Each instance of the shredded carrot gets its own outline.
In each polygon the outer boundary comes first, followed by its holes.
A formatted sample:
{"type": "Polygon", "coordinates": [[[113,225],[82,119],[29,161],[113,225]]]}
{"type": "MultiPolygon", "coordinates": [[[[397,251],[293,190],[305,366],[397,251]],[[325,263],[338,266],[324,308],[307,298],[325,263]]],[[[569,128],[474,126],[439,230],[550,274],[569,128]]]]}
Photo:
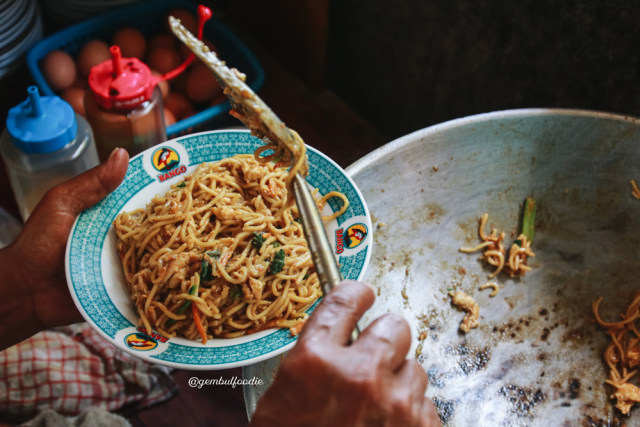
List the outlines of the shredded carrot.
{"type": "Polygon", "coordinates": [[[291,336],[296,336],[301,332],[303,328],[306,323],[306,320],[303,320],[293,325],[290,329],[291,336]]]}
{"type": "Polygon", "coordinates": [[[201,323],[201,318],[200,320],[199,312],[196,306],[196,304],[192,304],[192,309],[193,313],[194,321],[202,339],[202,345],[206,344],[208,338],[206,333],[201,323]]]}
{"type": "Polygon", "coordinates": [[[274,180],[271,179],[270,178],[268,187],[272,197],[277,197],[277,194],[275,185],[274,180]]]}

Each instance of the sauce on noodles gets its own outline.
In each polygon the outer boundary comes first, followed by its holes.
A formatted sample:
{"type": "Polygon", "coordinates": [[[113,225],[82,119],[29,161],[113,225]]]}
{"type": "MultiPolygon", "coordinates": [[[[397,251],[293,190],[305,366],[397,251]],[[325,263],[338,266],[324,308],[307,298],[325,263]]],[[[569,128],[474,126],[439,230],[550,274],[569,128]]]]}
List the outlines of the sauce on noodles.
{"type": "MultiPolygon", "coordinates": [[[[231,157],[218,162],[200,165],[195,172],[171,188],[165,195],[154,197],[144,209],[119,214],[114,222],[125,277],[130,289],[133,302],[144,326],[168,336],[180,335],[205,342],[212,337],[234,337],[273,327],[291,328],[292,333],[297,333],[308,316],[306,311],[321,295],[321,287],[304,236],[297,209],[288,189],[290,172],[279,163],[262,158],[256,153],[231,157]]],[[[318,201],[320,210],[329,197],[339,196],[344,202],[341,210],[324,219],[334,218],[346,210],[346,198],[340,193],[330,193],[318,201]]]]}

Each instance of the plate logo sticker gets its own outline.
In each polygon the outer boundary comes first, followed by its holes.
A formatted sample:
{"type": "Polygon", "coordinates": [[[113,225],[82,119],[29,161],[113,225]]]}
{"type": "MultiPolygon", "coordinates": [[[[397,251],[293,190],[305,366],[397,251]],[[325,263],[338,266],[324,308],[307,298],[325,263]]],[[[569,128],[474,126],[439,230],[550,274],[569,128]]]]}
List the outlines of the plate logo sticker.
{"type": "Polygon", "coordinates": [[[187,171],[186,165],[182,165],[179,153],[173,148],[166,146],[161,146],[152,153],[151,160],[152,166],[160,173],[157,177],[160,182],[163,182],[187,171]]]}
{"type": "Polygon", "coordinates": [[[364,242],[368,234],[368,230],[366,225],[361,223],[356,223],[344,228],[338,228],[335,233],[336,241],[336,254],[342,254],[345,249],[354,249],[364,242]]]}
{"type": "Polygon", "coordinates": [[[145,327],[138,327],[135,332],[130,333],[125,336],[124,341],[129,348],[140,351],[149,351],[155,349],[159,343],[165,343],[168,339],[168,338],[152,331],[149,335],[145,327]]]}
{"type": "Polygon", "coordinates": [[[129,348],[140,351],[147,351],[152,350],[156,348],[158,344],[156,340],[146,335],[139,332],[135,332],[127,335],[124,339],[125,343],[129,348]]]}

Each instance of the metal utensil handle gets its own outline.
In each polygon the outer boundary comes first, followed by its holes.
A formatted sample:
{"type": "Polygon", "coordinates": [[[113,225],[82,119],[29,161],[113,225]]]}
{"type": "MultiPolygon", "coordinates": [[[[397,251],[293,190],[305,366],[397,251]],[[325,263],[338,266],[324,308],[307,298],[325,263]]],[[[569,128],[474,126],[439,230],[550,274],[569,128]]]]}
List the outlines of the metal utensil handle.
{"type": "MultiPolygon", "coordinates": [[[[312,196],[303,177],[298,174],[294,178],[294,194],[304,229],[304,233],[310,248],[312,257],[325,296],[337,285],[342,281],[342,278],[326,234],[323,223],[315,201],[312,196]]],[[[360,332],[357,324],[351,335],[352,342],[356,340],[360,332]]]]}

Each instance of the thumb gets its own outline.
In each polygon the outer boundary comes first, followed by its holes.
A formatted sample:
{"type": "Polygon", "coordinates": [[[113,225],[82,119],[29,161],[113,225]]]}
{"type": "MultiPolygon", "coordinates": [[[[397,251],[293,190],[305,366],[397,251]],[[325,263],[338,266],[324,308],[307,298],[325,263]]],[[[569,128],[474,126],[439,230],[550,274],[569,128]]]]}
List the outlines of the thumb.
{"type": "Polygon", "coordinates": [[[86,209],[94,205],[114,190],[123,181],[128,165],[128,152],[121,147],[113,151],[105,162],[51,189],[45,196],[34,212],[37,217],[37,211],[45,208],[52,209],[56,212],[68,215],[74,218],[86,209]]]}

